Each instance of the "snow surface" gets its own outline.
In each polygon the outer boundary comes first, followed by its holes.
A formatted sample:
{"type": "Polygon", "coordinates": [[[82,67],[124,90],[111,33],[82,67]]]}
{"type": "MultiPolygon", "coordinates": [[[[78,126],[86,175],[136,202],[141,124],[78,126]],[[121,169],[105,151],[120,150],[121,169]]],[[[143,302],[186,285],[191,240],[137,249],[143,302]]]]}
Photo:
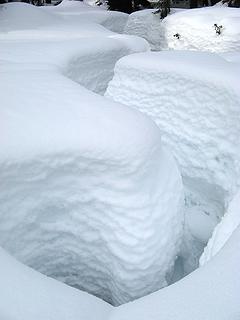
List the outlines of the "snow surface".
{"type": "MultiPolygon", "coordinates": [[[[165,34],[165,24],[162,22],[165,20],[161,20],[159,14],[153,14],[157,10],[149,9],[145,9],[147,10],[142,10],[134,12],[130,14],[126,25],[124,31],[124,33],[128,34],[142,37],[148,41],[150,45],[152,50],[155,51],[163,50],[168,48],[167,42],[165,34]]],[[[178,12],[184,9],[179,9],[171,8],[171,14],[178,12]]]]}
{"type": "Polygon", "coordinates": [[[235,8],[217,7],[212,7],[187,10],[179,9],[171,9],[171,14],[161,21],[158,14],[153,14],[154,10],[150,9],[132,13],[129,17],[125,29],[125,33],[140,36],[146,39],[149,43],[152,50],[156,51],[169,49],[180,50],[195,50],[217,52],[226,52],[230,51],[235,52],[240,52],[240,8],[235,8]],[[214,23],[222,27],[220,36],[217,34],[214,27],[214,23]],[[175,37],[178,33],[179,37],[175,37]]]}
{"type": "MultiPolygon", "coordinates": [[[[89,19],[71,22],[62,15],[23,4],[9,4],[0,8],[0,29],[7,32],[0,32],[0,71],[1,75],[0,136],[0,198],[0,242],[11,252],[17,251],[16,256],[45,273],[81,288],[83,278],[97,295],[104,285],[104,294],[113,290],[111,299],[116,298],[117,289],[122,289],[116,300],[127,301],[137,287],[137,295],[147,289],[142,287],[165,277],[163,269],[159,275],[158,270],[150,264],[156,260],[159,267],[165,258],[170,270],[175,258],[170,256],[180,244],[182,214],[177,208],[181,200],[182,186],[178,171],[172,158],[162,145],[159,130],[149,119],[133,110],[105,99],[86,89],[103,92],[112,73],[112,66],[119,57],[118,50],[122,55],[148,49],[146,43],[136,38],[116,35],[89,19]],[[98,75],[102,67],[104,75],[98,75]]],[[[188,320],[240,320],[239,294],[240,290],[239,266],[240,256],[240,230],[234,226],[235,230],[223,248],[205,265],[177,283],[131,303],[115,308],[93,296],[65,285],[28,268],[0,249],[0,320],[90,320],[94,319],[117,320],[157,320],[161,319],[188,320]]],[[[189,208],[198,219],[186,220],[195,236],[205,242],[212,230],[205,231],[207,216],[199,216],[196,208],[189,208]]],[[[216,191],[210,183],[206,191],[211,197],[216,191]]],[[[188,178],[189,193],[193,192],[194,181],[188,178]]],[[[232,77],[227,76],[227,90],[232,84],[232,77]]],[[[228,55],[227,60],[237,62],[237,58],[228,55]]],[[[203,185],[198,179],[198,192],[203,185]]],[[[215,111],[207,99],[206,104],[215,111]]],[[[152,87],[152,82],[143,85],[152,87]]],[[[197,201],[191,194],[191,200],[197,201]]]]}
{"type": "Polygon", "coordinates": [[[109,318],[112,320],[126,320],[130,319],[139,320],[196,320],[240,320],[240,314],[239,294],[240,290],[239,264],[240,258],[240,228],[237,228],[229,240],[219,253],[205,265],[173,285],[131,303],[118,307],[109,318]]]}
{"type": "Polygon", "coordinates": [[[98,320],[106,320],[110,315],[112,308],[109,304],[95,297],[76,289],[72,288],[39,273],[20,263],[0,248],[0,319],[4,320],[77,320],[81,319],[88,320],[96,320],[96,313],[98,320]]]}
{"type": "Polygon", "coordinates": [[[42,8],[47,11],[55,14],[63,18],[69,23],[78,23],[79,21],[84,22],[90,22],[102,25],[112,31],[122,33],[127,22],[128,14],[120,12],[114,11],[108,11],[104,10],[101,6],[91,6],[83,2],[79,1],[74,1],[64,0],[57,6],[47,6],[42,8]]]}
{"type": "Polygon", "coordinates": [[[106,96],[124,104],[133,107],[150,116],[158,125],[162,131],[164,143],[170,147],[180,165],[183,176],[189,178],[199,178],[199,184],[204,181],[214,188],[220,197],[225,193],[234,194],[239,181],[240,163],[239,154],[240,146],[238,142],[240,133],[239,118],[240,93],[239,70],[238,65],[228,62],[215,54],[186,51],[165,51],[157,53],[142,53],[130,55],[119,60],[116,65],[114,78],[109,84],[106,96]]]}
{"type": "Polygon", "coordinates": [[[200,265],[203,265],[219,252],[229,239],[233,233],[238,227],[240,224],[240,193],[239,191],[231,202],[230,201],[229,207],[221,222],[217,226],[214,231],[212,236],[208,243],[200,260],[200,265]]]}
{"type": "Polygon", "coordinates": [[[215,52],[240,51],[240,8],[216,7],[205,7],[207,8],[194,9],[181,11],[173,15],[169,15],[163,22],[168,45],[169,49],[182,50],[195,50],[215,52]],[[214,27],[214,23],[222,27],[220,36],[217,34],[214,27]],[[179,34],[180,38],[178,39],[175,35],[179,34]]]}
{"type": "Polygon", "coordinates": [[[180,256],[184,276],[198,267],[199,258],[214,228],[219,221],[229,200],[239,186],[240,155],[240,146],[239,141],[240,129],[239,122],[240,90],[239,68],[237,64],[228,62],[215,54],[189,51],[162,51],[162,52],[134,54],[121,59],[116,63],[114,79],[109,83],[105,96],[109,98],[134,108],[150,116],[158,125],[162,133],[162,139],[165,145],[173,152],[180,167],[185,189],[185,227],[183,243],[180,256]]]}
{"type": "MultiPolygon", "coordinates": [[[[0,242],[3,247],[24,263],[43,273],[100,297],[116,306],[156,290],[167,284],[166,278],[171,272],[180,247],[183,229],[182,184],[178,169],[170,154],[162,147],[160,131],[154,123],[142,114],[93,93],[85,88],[99,92],[104,90],[112,74],[115,61],[120,57],[131,52],[148,50],[145,40],[117,35],[97,27],[94,38],[94,25],[81,25],[82,38],[80,42],[73,39],[60,38],[61,32],[57,33],[57,41],[44,40],[42,30],[37,42],[38,29],[30,40],[31,31],[26,30],[27,38],[17,33],[4,34],[4,45],[0,48],[2,86],[0,116],[1,122],[0,179],[1,183],[0,206],[0,242]]],[[[38,8],[23,4],[25,18],[38,8]]],[[[14,12],[14,4],[10,4],[10,12],[14,12]]],[[[13,30],[15,20],[11,16],[13,30]]],[[[17,9],[22,4],[16,4],[17,9]]]]}

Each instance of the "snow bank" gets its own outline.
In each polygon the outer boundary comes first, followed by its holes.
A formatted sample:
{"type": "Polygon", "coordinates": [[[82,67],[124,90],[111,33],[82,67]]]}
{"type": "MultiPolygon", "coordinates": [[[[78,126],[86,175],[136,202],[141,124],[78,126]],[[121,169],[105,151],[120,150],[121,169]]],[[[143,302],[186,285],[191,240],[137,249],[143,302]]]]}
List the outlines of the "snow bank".
{"type": "Polygon", "coordinates": [[[122,33],[126,24],[129,15],[121,12],[103,10],[102,7],[95,6],[91,6],[83,2],[79,1],[67,1],[69,0],[61,2],[58,6],[47,6],[43,9],[49,12],[54,13],[58,16],[60,16],[70,23],[87,22],[96,23],[102,25],[108,29],[114,32],[118,32],[122,33]]]}
{"type": "Polygon", "coordinates": [[[154,291],[166,284],[166,275],[171,273],[181,243],[183,214],[181,210],[182,194],[182,184],[180,175],[173,159],[161,145],[161,136],[158,128],[152,121],[140,113],[110,101],[85,89],[91,85],[98,91],[102,82],[106,85],[107,78],[113,71],[113,64],[119,57],[132,51],[146,50],[146,42],[137,38],[130,44],[129,36],[119,36],[103,30],[99,39],[99,28],[94,36],[94,25],[85,25],[81,41],[58,38],[54,41],[27,39],[23,42],[16,34],[5,35],[4,46],[1,46],[1,88],[0,125],[1,129],[0,142],[0,244],[22,262],[47,275],[89,292],[115,305],[120,304],[154,291]],[[89,27],[92,33],[90,37],[85,36],[89,27]]]}
{"type": "Polygon", "coordinates": [[[186,277],[175,284],[132,303],[121,306],[113,311],[109,318],[112,320],[124,320],[128,319],[141,320],[171,320],[201,320],[205,319],[232,320],[238,320],[240,316],[239,294],[240,290],[239,263],[240,259],[240,228],[237,228],[229,240],[219,253],[207,264],[186,277]]]}
{"type": "Polygon", "coordinates": [[[207,8],[185,10],[169,16],[164,20],[165,34],[170,49],[181,50],[196,50],[216,52],[236,51],[240,50],[240,8],[213,7],[207,8]],[[220,30],[221,34],[217,34],[214,25],[223,26],[220,30]],[[174,36],[178,33],[178,37],[174,36]]]}
{"type": "Polygon", "coordinates": [[[9,4],[0,5],[0,32],[9,32],[15,30],[32,29],[36,29],[45,26],[59,25],[62,19],[42,9],[26,3],[14,2],[9,4]]]}
{"type": "Polygon", "coordinates": [[[200,265],[203,265],[219,252],[226,243],[233,233],[238,227],[240,224],[240,193],[237,193],[237,194],[234,198],[230,203],[229,207],[221,222],[217,225],[211,238],[208,243],[200,260],[200,265]]]}
{"type": "Polygon", "coordinates": [[[211,190],[211,185],[215,186],[212,191],[219,194],[219,199],[223,196],[222,192],[233,194],[236,187],[239,183],[240,160],[239,155],[240,146],[238,142],[240,131],[239,107],[240,103],[239,86],[239,73],[236,64],[231,64],[215,54],[178,51],[166,51],[159,53],[143,53],[131,55],[123,58],[118,61],[115,68],[115,74],[107,89],[106,96],[124,104],[133,107],[150,116],[158,125],[162,131],[164,143],[170,147],[179,163],[184,177],[199,179],[197,188],[201,189],[201,183],[205,181],[211,190]]]}
{"type": "Polygon", "coordinates": [[[97,319],[101,320],[105,320],[109,317],[112,307],[103,301],[88,294],[67,286],[43,275],[23,265],[8,255],[5,251],[0,248],[0,318],[6,320],[67,320],[75,320],[79,319],[90,320],[95,320],[97,315],[97,319]]]}
{"type": "MultiPolygon", "coordinates": [[[[124,33],[128,34],[142,37],[148,41],[150,45],[152,50],[157,51],[167,49],[167,43],[165,35],[165,30],[163,20],[160,19],[159,14],[153,14],[157,10],[149,9],[138,11],[130,14],[126,25],[124,31],[124,33]]],[[[171,8],[171,14],[181,11],[183,9],[177,9],[171,8]]]]}

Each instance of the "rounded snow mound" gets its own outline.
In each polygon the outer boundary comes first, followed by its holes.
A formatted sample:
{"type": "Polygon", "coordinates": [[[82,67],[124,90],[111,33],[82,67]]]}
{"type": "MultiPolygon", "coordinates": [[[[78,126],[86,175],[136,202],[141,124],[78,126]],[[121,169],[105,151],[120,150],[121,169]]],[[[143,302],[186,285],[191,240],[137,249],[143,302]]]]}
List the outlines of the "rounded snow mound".
{"type": "Polygon", "coordinates": [[[45,6],[43,10],[48,11],[64,18],[64,20],[70,23],[75,23],[75,24],[92,22],[93,23],[99,24],[112,31],[122,33],[126,24],[128,18],[128,14],[122,12],[102,10],[101,7],[95,6],[94,7],[80,1],[72,1],[66,0],[56,6],[45,6]]]}
{"type": "Polygon", "coordinates": [[[2,57],[7,60],[1,62],[1,79],[3,83],[1,98],[0,117],[1,121],[0,150],[0,244],[22,262],[47,275],[95,295],[115,305],[119,305],[157,290],[167,284],[167,279],[171,274],[181,243],[183,228],[182,195],[182,181],[174,160],[162,146],[160,131],[154,123],[144,115],[93,93],[66,77],[66,70],[76,72],[67,75],[82,84],[104,82],[112,72],[113,65],[119,55],[126,54],[135,49],[129,45],[125,36],[115,38],[83,39],[80,44],[73,41],[47,43],[27,41],[16,48],[16,42],[9,41],[1,51],[2,57]]]}
{"type": "MultiPolygon", "coordinates": [[[[133,107],[150,116],[158,125],[163,135],[163,142],[170,147],[180,165],[184,177],[199,179],[199,187],[204,179],[208,184],[214,185],[226,193],[233,192],[239,183],[240,161],[239,154],[240,146],[238,137],[240,133],[240,120],[239,109],[240,105],[239,82],[239,69],[236,64],[231,63],[214,54],[186,51],[167,51],[156,53],[142,53],[130,55],[119,60],[116,65],[114,79],[110,82],[106,92],[106,96],[124,104],[133,107]]],[[[223,196],[219,192],[220,199],[223,196]]]]}
{"type": "MultiPolygon", "coordinates": [[[[157,11],[153,9],[147,9],[145,10],[141,10],[130,14],[126,25],[124,31],[124,33],[138,36],[142,37],[148,41],[150,45],[152,50],[157,51],[167,49],[167,41],[166,41],[164,25],[161,20],[159,14],[153,14],[157,11]]],[[[176,9],[172,8],[170,14],[173,14],[183,9],[176,9]]]]}
{"type": "Polygon", "coordinates": [[[210,8],[206,8],[185,10],[169,16],[164,19],[165,35],[167,39],[168,46],[170,49],[183,50],[187,49],[190,50],[195,50],[217,52],[236,51],[240,50],[240,8],[212,7],[210,8]]]}
{"type": "Polygon", "coordinates": [[[227,211],[222,220],[216,227],[211,238],[208,243],[200,259],[200,265],[203,265],[219,252],[229,239],[240,224],[240,192],[238,192],[230,203],[227,211]]]}
{"type": "Polygon", "coordinates": [[[51,13],[47,12],[40,7],[38,7],[25,3],[19,3],[15,3],[0,4],[0,32],[28,29],[35,29],[41,27],[45,27],[49,25],[59,25],[61,22],[61,18],[51,14],[51,13]]]}

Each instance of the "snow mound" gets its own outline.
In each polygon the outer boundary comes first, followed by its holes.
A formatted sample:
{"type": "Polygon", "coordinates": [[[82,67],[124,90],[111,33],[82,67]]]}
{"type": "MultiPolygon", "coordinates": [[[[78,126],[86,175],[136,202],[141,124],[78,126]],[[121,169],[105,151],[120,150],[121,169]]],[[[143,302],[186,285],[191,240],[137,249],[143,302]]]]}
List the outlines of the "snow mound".
{"type": "Polygon", "coordinates": [[[60,24],[62,19],[46,11],[41,8],[25,3],[19,3],[15,2],[15,3],[0,4],[0,32],[4,32],[9,31],[27,29],[34,29],[39,28],[45,26],[56,25],[60,24]]]}
{"type": "Polygon", "coordinates": [[[0,242],[3,247],[24,263],[45,274],[98,296],[115,305],[123,303],[156,290],[165,285],[165,274],[171,271],[180,245],[182,229],[182,215],[180,210],[181,194],[181,180],[173,160],[161,147],[160,134],[150,121],[140,114],[112,103],[107,103],[104,98],[94,96],[63,77],[50,72],[18,71],[2,74],[1,78],[5,84],[2,98],[4,102],[0,112],[3,131],[1,136],[0,173],[1,178],[0,215],[0,242]],[[14,98],[10,98],[9,94],[13,87],[12,78],[23,86],[14,89],[14,98]],[[31,87],[32,98],[27,94],[31,87]],[[64,87],[64,95],[59,94],[64,87]]]}
{"type": "MultiPolygon", "coordinates": [[[[166,284],[166,277],[172,270],[181,242],[183,226],[182,197],[182,181],[174,160],[162,146],[160,132],[156,125],[144,115],[84,89],[94,82],[96,91],[104,89],[98,83],[106,83],[117,58],[134,50],[146,50],[145,41],[131,37],[132,45],[128,36],[110,35],[104,29],[99,39],[99,29],[95,36],[83,37],[81,41],[67,40],[55,41],[7,40],[7,34],[1,52],[1,74],[2,88],[0,112],[1,131],[0,140],[0,245],[22,262],[47,275],[95,295],[115,305],[123,303],[157,290],[166,284]],[[98,75],[101,68],[103,74],[98,75]]],[[[85,24],[84,33],[89,28],[85,24]]]]}
{"type": "Polygon", "coordinates": [[[159,126],[163,135],[163,142],[170,147],[180,165],[183,176],[189,178],[198,178],[198,187],[204,181],[210,185],[214,185],[212,193],[218,192],[220,198],[228,193],[233,194],[239,182],[240,163],[239,154],[240,146],[238,137],[240,133],[240,120],[239,109],[240,105],[239,74],[236,64],[231,64],[215,54],[179,51],[166,51],[157,53],[143,53],[131,55],[123,58],[118,61],[115,68],[115,74],[107,89],[106,96],[124,104],[133,107],[150,116],[159,126]]]}
{"type": "Polygon", "coordinates": [[[0,311],[0,318],[6,320],[67,320],[76,320],[80,319],[89,320],[95,320],[97,314],[99,320],[105,320],[109,318],[112,307],[103,301],[95,297],[65,285],[41,274],[20,263],[0,248],[0,284],[1,288],[0,311]]]}
{"type": "Polygon", "coordinates": [[[240,193],[239,191],[231,202],[230,201],[229,207],[221,222],[217,226],[214,231],[212,236],[208,243],[200,260],[200,265],[203,265],[219,252],[229,239],[233,233],[238,227],[240,224],[240,193]]]}
{"type": "MultiPolygon", "coordinates": [[[[141,10],[130,14],[125,28],[124,33],[128,34],[142,37],[148,41],[150,45],[152,50],[157,51],[167,49],[167,43],[165,35],[165,30],[164,25],[158,14],[153,13],[157,11],[149,8],[145,10],[141,10]]],[[[171,8],[171,14],[172,14],[183,9],[175,9],[171,8]]]]}
{"type": "Polygon", "coordinates": [[[165,35],[170,49],[181,50],[196,50],[216,52],[236,51],[240,50],[240,8],[212,7],[210,8],[206,8],[186,10],[180,12],[169,16],[164,19],[165,35]],[[216,24],[220,29],[220,34],[217,33],[214,26],[216,24]]]}
{"type": "Polygon", "coordinates": [[[226,244],[219,253],[207,264],[176,283],[164,289],[126,305],[121,306],[113,310],[113,313],[110,317],[111,320],[123,320],[127,319],[142,320],[170,320],[201,320],[205,319],[232,320],[238,320],[240,315],[239,293],[240,289],[239,265],[240,257],[240,228],[237,228],[226,244]]]}
{"type": "Polygon", "coordinates": [[[57,6],[47,6],[43,9],[54,14],[63,18],[67,21],[71,23],[77,23],[81,22],[90,23],[88,22],[99,24],[112,31],[122,33],[127,22],[128,14],[120,12],[103,10],[101,7],[95,6],[94,7],[80,1],[70,1],[66,0],[68,1],[64,1],[57,6]]]}

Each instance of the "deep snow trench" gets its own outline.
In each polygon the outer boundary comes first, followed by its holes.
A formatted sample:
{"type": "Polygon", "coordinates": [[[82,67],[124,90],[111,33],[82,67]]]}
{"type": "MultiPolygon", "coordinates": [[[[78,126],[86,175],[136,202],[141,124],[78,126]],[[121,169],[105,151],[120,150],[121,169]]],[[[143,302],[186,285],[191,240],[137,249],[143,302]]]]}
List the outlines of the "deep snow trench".
{"type": "MultiPolygon", "coordinates": [[[[164,138],[164,147],[161,134],[154,122],[159,115],[158,103],[159,97],[155,92],[154,82],[164,84],[162,88],[171,98],[175,94],[168,91],[170,78],[171,88],[181,91],[185,79],[173,76],[160,78],[158,73],[150,77],[140,63],[139,73],[135,76],[131,64],[117,68],[113,79],[114,65],[120,58],[133,53],[148,51],[148,44],[142,39],[112,33],[96,23],[96,19],[103,19],[102,25],[114,22],[114,16],[93,13],[94,23],[84,22],[81,26],[81,36],[76,31],[77,18],[73,28],[63,32],[65,25],[60,18],[60,28],[46,26],[47,30],[35,28],[32,39],[30,31],[16,30],[0,34],[4,44],[0,49],[1,56],[0,69],[3,88],[1,98],[4,103],[0,108],[3,133],[0,137],[0,187],[0,245],[20,261],[38,271],[81,290],[86,291],[116,306],[145,296],[179,280],[197,268],[200,257],[214,229],[226,210],[230,189],[237,187],[230,178],[236,174],[229,169],[228,160],[234,163],[233,150],[229,148],[229,159],[216,159],[201,171],[198,164],[206,160],[193,143],[185,138],[179,143],[176,137],[184,137],[185,131],[176,134],[174,127],[180,119],[186,123],[186,113],[168,108],[172,114],[165,113],[173,123],[171,130],[173,140],[164,138]],[[154,121],[144,115],[146,105],[153,107],[149,112],[154,121]],[[148,84],[153,95],[142,97],[138,91],[143,95],[148,84]],[[178,164],[166,148],[169,142],[178,164]],[[135,107],[143,110],[135,111],[129,103],[134,103],[134,97],[137,101],[135,107]],[[219,165],[216,176],[212,164],[219,165]],[[107,98],[102,96],[107,88],[107,98]],[[117,86],[122,80],[126,85],[117,86]],[[144,81],[138,85],[138,79],[144,81]]],[[[208,267],[202,269],[179,284],[157,293],[164,299],[172,301],[169,292],[175,292],[191,280],[208,293],[208,287],[205,283],[208,267]]],[[[219,91],[211,95],[206,104],[212,111],[212,101],[223,95],[223,112],[226,100],[235,113],[235,101],[230,100],[228,92],[219,91]]],[[[213,243],[202,256],[201,264],[211,258],[213,243]]],[[[125,305],[112,318],[126,320],[125,305]]],[[[197,84],[192,78],[182,98],[190,99],[187,93],[197,84]]],[[[230,123],[235,130],[228,135],[235,141],[238,125],[230,123]]],[[[202,141],[212,150],[213,143],[204,135],[202,141]]],[[[222,284],[214,276],[214,268],[209,267],[213,283],[222,284]]],[[[162,95],[163,106],[175,105],[162,95]]],[[[137,314],[134,302],[131,307],[138,320],[145,315],[137,314]]],[[[142,301],[152,304],[154,295],[150,295],[142,301]]],[[[0,251],[1,257],[11,265],[11,258],[6,258],[4,252],[0,251]]],[[[225,258],[232,249],[227,247],[221,255],[225,258]]],[[[232,254],[228,266],[236,264],[232,254]]],[[[141,299],[136,302],[137,310],[141,310],[141,299]]],[[[220,131],[220,141],[228,131],[220,131]]],[[[75,8],[67,13],[65,19],[74,13],[75,8]]],[[[189,122],[188,129],[194,126],[194,120],[189,122]]],[[[187,312],[191,313],[194,308],[193,302],[187,312]]],[[[190,119],[196,119],[191,108],[190,119]]],[[[236,213],[230,206],[230,217],[236,213]]],[[[209,97],[207,87],[203,95],[209,97]]],[[[24,11],[31,7],[23,4],[24,11]]],[[[120,22],[127,18],[121,15],[120,22]]],[[[88,12],[86,20],[92,15],[88,12]]],[[[170,54],[165,61],[171,60],[170,54]]],[[[227,149],[229,145],[220,146],[227,149]]]]}

